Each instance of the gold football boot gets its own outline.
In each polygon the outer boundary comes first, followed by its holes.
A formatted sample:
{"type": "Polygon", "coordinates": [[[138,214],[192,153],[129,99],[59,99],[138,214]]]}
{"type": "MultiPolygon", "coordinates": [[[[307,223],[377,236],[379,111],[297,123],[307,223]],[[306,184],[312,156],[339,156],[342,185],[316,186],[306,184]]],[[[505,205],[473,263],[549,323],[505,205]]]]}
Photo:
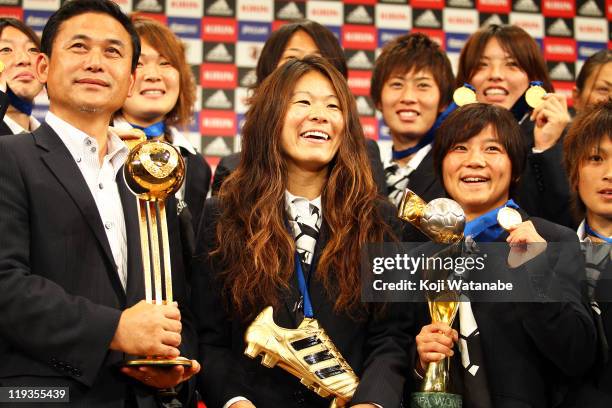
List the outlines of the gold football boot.
{"type": "Polygon", "coordinates": [[[246,331],[245,336],[246,347],[245,354],[251,358],[262,355],[262,365],[270,368],[277,365],[300,379],[301,383],[322,397],[334,396],[331,407],[343,407],[350,401],[359,383],[358,378],[327,335],[316,319],[305,317],[297,329],[288,329],[277,326],[273,320],[273,308],[269,305],[258,315],[246,331]]]}

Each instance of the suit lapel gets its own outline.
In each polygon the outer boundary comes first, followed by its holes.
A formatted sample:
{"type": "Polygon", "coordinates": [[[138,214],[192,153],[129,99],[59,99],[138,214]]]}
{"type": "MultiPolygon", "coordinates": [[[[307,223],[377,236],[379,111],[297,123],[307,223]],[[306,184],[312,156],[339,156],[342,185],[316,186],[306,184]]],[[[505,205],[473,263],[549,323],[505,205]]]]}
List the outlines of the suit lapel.
{"type": "Polygon", "coordinates": [[[123,176],[123,167],[119,172],[116,179],[122,204],[125,222],[128,252],[128,268],[126,289],[127,301],[127,305],[130,306],[145,298],[144,287],[144,278],[142,264],[142,253],[140,243],[140,234],[138,214],[138,201],[135,195],[128,189],[123,176]]]}
{"type": "Polygon", "coordinates": [[[434,172],[432,150],[430,150],[419,165],[411,175],[409,179],[408,187],[422,198],[428,189],[436,182],[436,176],[434,172]]]}
{"type": "Polygon", "coordinates": [[[46,151],[40,155],[42,160],[71,197],[81,212],[85,221],[89,224],[93,234],[97,239],[109,265],[110,275],[116,287],[122,287],[119,277],[116,271],[116,266],[108,240],[94,199],[79,169],[68,150],[56,133],[47,125],[47,124],[43,124],[33,132],[35,142],[41,148],[46,151]]]}

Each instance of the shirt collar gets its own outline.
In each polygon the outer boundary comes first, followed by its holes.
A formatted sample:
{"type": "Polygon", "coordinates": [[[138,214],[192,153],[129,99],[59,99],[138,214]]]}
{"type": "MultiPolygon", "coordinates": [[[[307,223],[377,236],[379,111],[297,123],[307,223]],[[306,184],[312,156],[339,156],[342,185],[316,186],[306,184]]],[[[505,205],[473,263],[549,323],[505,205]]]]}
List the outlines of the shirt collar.
{"type": "Polygon", "coordinates": [[[14,134],[27,133],[36,129],[40,126],[40,122],[33,116],[29,116],[29,129],[25,129],[6,114],[3,119],[5,123],[14,134]]]}
{"type": "Polygon", "coordinates": [[[387,168],[392,165],[396,165],[400,168],[404,168],[409,167],[414,170],[416,170],[425,157],[432,149],[432,143],[424,146],[416,152],[406,164],[402,166],[398,163],[392,160],[392,158],[387,162],[385,163],[384,168],[387,168]]]}
{"type": "Polygon", "coordinates": [[[293,195],[287,190],[285,190],[285,198],[286,206],[292,204],[296,206],[297,211],[301,213],[304,208],[308,209],[308,203],[318,208],[320,213],[322,214],[322,210],[321,195],[312,200],[308,200],[307,198],[293,195]]]}
{"type": "MultiPolygon", "coordinates": [[[[90,149],[98,146],[96,139],[70,124],[57,116],[50,111],[48,111],[45,118],[45,122],[52,128],[67,148],[75,161],[80,162],[81,157],[86,153],[86,149],[90,149]]],[[[109,128],[108,133],[108,138],[107,153],[104,159],[110,161],[116,174],[127,158],[129,151],[127,146],[114,131],[109,128]]]]}

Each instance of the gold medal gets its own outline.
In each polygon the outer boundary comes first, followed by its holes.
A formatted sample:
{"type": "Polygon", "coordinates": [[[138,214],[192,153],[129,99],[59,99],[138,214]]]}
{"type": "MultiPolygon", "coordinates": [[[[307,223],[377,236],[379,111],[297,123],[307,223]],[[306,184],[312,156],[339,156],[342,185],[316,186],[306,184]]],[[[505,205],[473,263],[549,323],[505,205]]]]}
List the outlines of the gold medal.
{"type": "Polygon", "coordinates": [[[498,224],[508,232],[511,228],[515,227],[523,222],[520,213],[516,209],[509,207],[503,207],[498,211],[497,218],[498,224]]]}
{"type": "Polygon", "coordinates": [[[540,105],[543,101],[543,97],[548,93],[541,85],[533,85],[526,91],[525,98],[526,102],[531,108],[535,108],[540,105]]]}
{"type": "Polygon", "coordinates": [[[453,100],[457,106],[463,106],[468,104],[477,102],[476,95],[475,91],[466,85],[463,86],[456,89],[453,94],[453,100]]]}

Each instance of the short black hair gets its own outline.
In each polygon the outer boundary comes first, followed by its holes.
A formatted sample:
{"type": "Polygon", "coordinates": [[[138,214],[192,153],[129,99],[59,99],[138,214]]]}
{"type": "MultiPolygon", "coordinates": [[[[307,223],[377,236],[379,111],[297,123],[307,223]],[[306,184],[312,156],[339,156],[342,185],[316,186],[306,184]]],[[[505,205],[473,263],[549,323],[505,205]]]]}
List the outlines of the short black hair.
{"type": "Polygon", "coordinates": [[[258,87],[276,68],[285,50],[286,46],[294,34],[299,31],[303,31],[310,36],[317,47],[322,57],[329,61],[346,79],[348,76],[348,71],[345,56],[343,50],[333,32],[324,26],[312,20],[301,20],[295,22],[289,23],[282,26],[277,30],[272,33],[265,43],[257,63],[256,72],[257,79],[254,88],[258,87]]]}
{"type": "Polygon", "coordinates": [[[28,26],[20,20],[13,18],[8,17],[0,18],[0,36],[6,27],[12,27],[18,30],[24,34],[35,44],[37,48],[41,47],[40,39],[36,33],[28,26]]]}
{"type": "Polygon", "coordinates": [[[49,57],[51,57],[53,43],[63,22],[73,17],[86,13],[96,13],[107,14],[119,22],[129,34],[133,48],[131,69],[133,73],[136,68],[140,54],[140,39],[129,17],[123,13],[117,4],[110,0],[71,0],[64,3],[56,12],[52,14],[43,30],[41,41],[41,51],[49,57]]]}
{"type": "Polygon", "coordinates": [[[449,115],[436,132],[433,150],[434,167],[439,178],[443,183],[442,163],[446,155],[456,144],[465,142],[476,136],[488,126],[492,126],[499,142],[505,149],[511,163],[511,170],[510,197],[515,198],[519,181],[524,169],[527,158],[527,147],[517,122],[508,110],[493,104],[477,103],[471,103],[458,108],[449,115]]]}

